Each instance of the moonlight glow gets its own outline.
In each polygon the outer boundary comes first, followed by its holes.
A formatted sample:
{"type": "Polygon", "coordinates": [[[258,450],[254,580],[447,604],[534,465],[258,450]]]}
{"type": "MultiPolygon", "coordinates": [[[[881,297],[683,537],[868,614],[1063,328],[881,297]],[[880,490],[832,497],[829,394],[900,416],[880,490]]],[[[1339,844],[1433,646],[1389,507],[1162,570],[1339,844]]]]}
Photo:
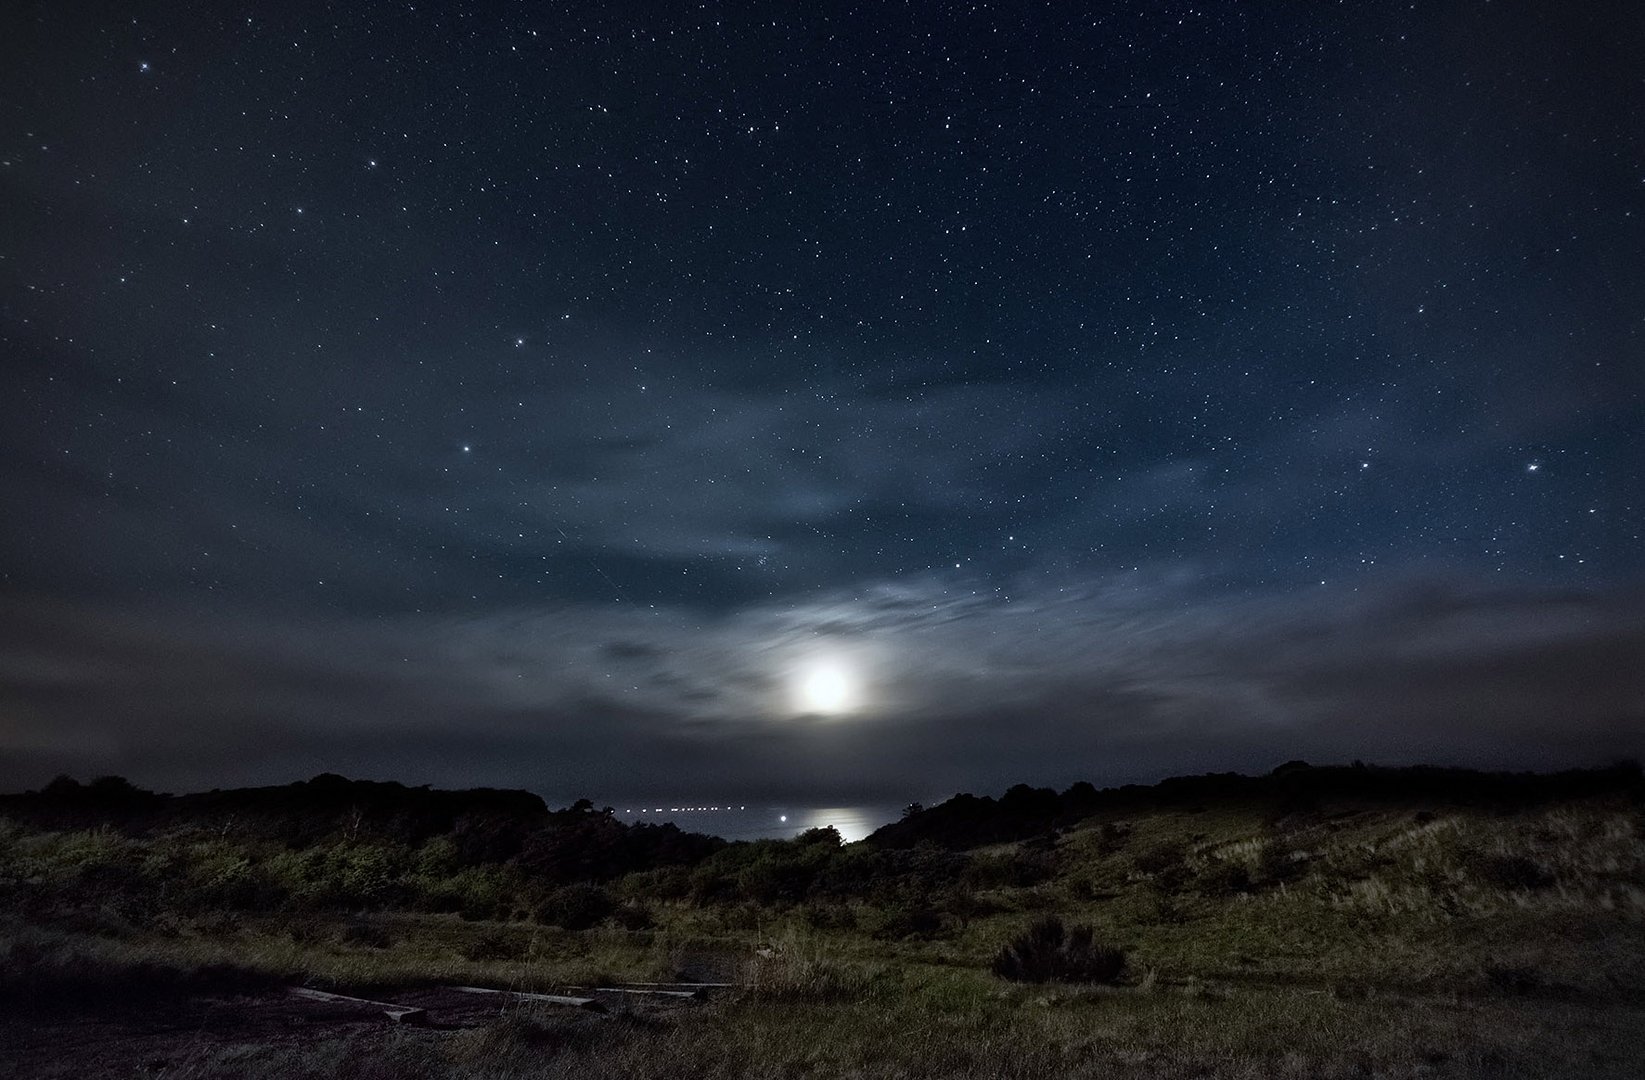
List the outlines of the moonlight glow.
{"type": "Polygon", "coordinates": [[[458,788],[475,784],[654,810],[734,797],[787,808],[795,829],[939,794],[1262,770],[1292,759],[1560,769],[1644,756],[1645,597],[1639,295],[1645,294],[1637,8],[1620,3],[1297,4],[1283,19],[1218,2],[1159,19],[1160,4],[967,4],[964,18],[911,18],[895,4],[712,4],[589,3],[463,5],[463,39],[451,42],[449,5],[338,2],[319,42],[303,5],[261,4],[255,18],[198,19],[181,4],[148,4],[137,21],[79,3],[0,7],[0,85],[28,87],[0,141],[0,509],[0,703],[0,794],[107,775],[174,792],[281,784],[324,772],[458,788]]]}
{"type": "Polygon", "coordinates": [[[802,667],[797,674],[795,689],[795,703],[801,712],[814,714],[839,715],[853,711],[858,705],[858,682],[852,672],[838,660],[819,660],[802,667]]]}

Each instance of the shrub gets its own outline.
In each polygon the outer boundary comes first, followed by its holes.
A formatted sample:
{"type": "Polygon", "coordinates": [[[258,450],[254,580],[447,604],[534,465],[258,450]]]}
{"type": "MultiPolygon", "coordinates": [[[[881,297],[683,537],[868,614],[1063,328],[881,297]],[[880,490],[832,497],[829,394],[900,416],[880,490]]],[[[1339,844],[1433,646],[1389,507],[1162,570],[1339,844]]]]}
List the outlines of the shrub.
{"type": "Polygon", "coordinates": [[[604,889],[589,884],[574,884],[560,887],[548,893],[538,905],[535,914],[537,921],[569,930],[583,930],[596,925],[614,910],[616,904],[604,889]]]}
{"type": "Polygon", "coordinates": [[[690,869],[683,866],[669,866],[631,873],[618,881],[615,887],[621,894],[631,899],[676,900],[684,899],[690,895],[692,886],[690,869]]]}
{"type": "Polygon", "coordinates": [[[224,847],[204,850],[188,874],[186,889],[182,897],[190,907],[200,910],[230,909],[239,910],[271,910],[278,907],[286,898],[286,891],[265,870],[244,856],[224,847]]]}
{"type": "Polygon", "coordinates": [[[655,920],[651,907],[642,901],[630,900],[616,907],[611,914],[612,920],[622,929],[630,931],[643,931],[655,927],[655,920]]]}
{"type": "Polygon", "coordinates": [[[1064,884],[1065,892],[1071,900],[1082,903],[1108,898],[1092,878],[1084,876],[1068,878],[1064,884]]]}
{"type": "Polygon", "coordinates": [[[963,876],[964,882],[975,888],[991,889],[1002,888],[1026,888],[1040,884],[1054,877],[1058,868],[1055,852],[1020,848],[1007,853],[998,855],[976,855],[969,860],[963,876]]]}
{"type": "Polygon", "coordinates": [[[503,867],[466,867],[445,878],[424,879],[420,886],[422,894],[418,903],[425,910],[457,913],[466,921],[478,921],[496,918],[511,906],[518,893],[517,887],[510,881],[503,867]]]}
{"type": "Polygon", "coordinates": [[[848,930],[855,929],[857,925],[856,913],[850,906],[841,903],[821,901],[812,901],[803,906],[801,913],[807,923],[814,928],[826,930],[848,930]]]}
{"type": "Polygon", "coordinates": [[[1126,823],[1106,822],[1096,831],[1096,853],[1100,856],[1112,855],[1124,849],[1130,837],[1131,827],[1126,823]]]}
{"type": "Polygon", "coordinates": [[[1182,865],[1186,858],[1186,849],[1180,842],[1165,841],[1137,853],[1132,857],[1133,864],[1139,872],[1150,875],[1157,875],[1182,865]]]}
{"type": "Polygon", "coordinates": [[[931,907],[928,901],[912,901],[907,903],[875,906],[867,923],[870,934],[876,939],[890,941],[909,939],[930,939],[941,935],[946,928],[942,916],[931,907]]]}
{"type": "Polygon", "coordinates": [[[995,974],[1011,981],[1041,983],[1049,981],[1080,983],[1114,983],[1124,968],[1127,958],[1122,950],[1096,945],[1092,928],[1088,925],[1066,926],[1057,916],[1048,916],[1038,920],[1001,949],[993,961],[992,969],[995,974]]]}
{"type": "Polygon", "coordinates": [[[1153,875],[1151,883],[1158,891],[1169,894],[1181,891],[1187,886],[1193,874],[1185,863],[1177,863],[1164,868],[1153,875]]]}
{"type": "Polygon", "coordinates": [[[331,882],[336,902],[341,906],[359,908],[381,908],[390,902],[397,877],[390,852],[381,846],[362,845],[340,845],[332,851],[330,860],[331,882]]]}

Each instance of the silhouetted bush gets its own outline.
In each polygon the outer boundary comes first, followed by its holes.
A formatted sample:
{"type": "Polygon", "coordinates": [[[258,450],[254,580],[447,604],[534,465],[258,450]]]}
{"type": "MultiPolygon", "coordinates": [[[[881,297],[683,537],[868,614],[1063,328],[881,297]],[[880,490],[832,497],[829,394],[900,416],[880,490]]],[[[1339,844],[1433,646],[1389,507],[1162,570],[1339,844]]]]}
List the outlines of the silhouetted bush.
{"type": "Polygon", "coordinates": [[[1125,968],[1126,956],[1122,950],[1095,944],[1093,929],[1088,925],[1066,926],[1057,916],[1047,916],[1036,921],[999,951],[992,964],[994,974],[1012,981],[1042,983],[1050,981],[1077,983],[1114,983],[1125,968]]]}
{"type": "Polygon", "coordinates": [[[794,838],[794,843],[802,845],[810,845],[815,844],[830,848],[840,848],[843,843],[843,838],[836,828],[832,826],[825,826],[806,830],[794,838]]]}

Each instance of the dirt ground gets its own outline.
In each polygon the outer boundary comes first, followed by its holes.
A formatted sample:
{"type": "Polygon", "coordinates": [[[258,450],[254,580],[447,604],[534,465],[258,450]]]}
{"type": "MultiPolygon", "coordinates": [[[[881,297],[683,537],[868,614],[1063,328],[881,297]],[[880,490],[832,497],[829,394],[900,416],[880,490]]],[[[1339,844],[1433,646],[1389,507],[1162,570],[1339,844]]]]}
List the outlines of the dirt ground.
{"type": "Polygon", "coordinates": [[[598,1009],[532,1004],[509,996],[470,994],[444,988],[420,988],[374,994],[371,999],[427,1010],[426,1020],[397,1024],[371,1005],[310,1000],[284,992],[197,998],[153,1009],[135,1001],[129,1008],[74,1015],[27,1013],[0,1017],[0,1077],[104,1077],[216,1075],[238,1052],[262,1060],[302,1060],[320,1044],[381,1043],[386,1033],[407,1050],[499,1021],[509,1009],[527,1008],[572,1035],[579,1026],[609,1022],[612,1014],[658,1016],[698,1006],[688,999],[592,992],[598,1009]]]}

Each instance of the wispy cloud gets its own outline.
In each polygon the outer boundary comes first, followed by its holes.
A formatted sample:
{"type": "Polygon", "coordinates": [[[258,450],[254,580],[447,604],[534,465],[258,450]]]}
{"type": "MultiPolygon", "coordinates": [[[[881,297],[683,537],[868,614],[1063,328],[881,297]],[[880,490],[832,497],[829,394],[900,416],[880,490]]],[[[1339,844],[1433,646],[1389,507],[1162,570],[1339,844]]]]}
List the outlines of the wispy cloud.
{"type": "Polygon", "coordinates": [[[956,787],[996,788],[1017,781],[1121,780],[1192,768],[1261,767],[1291,756],[1456,761],[1530,768],[1640,753],[1645,678],[1630,660],[1645,650],[1640,596],[1448,588],[1418,582],[1332,601],[1229,595],[1188,580],[1129,575],[1079,589],[1026,590],[1008,598],[927,578],[714,617],[688,611],[581,605],[463,619],[346,620],[210,619],[63,606],[10,606],[0,642],[6,785],[38,783],[55,770],[96,767],[175,787],[284,779],[331,767],[424,781],[521,783],[551,796],[645,797],[735,782],[744,792],[894,800],[956,787]],[[794,667],[819,654],[845,658],[866,684],[861,713],[828,721],[795,716],[787,686],[794,667]]]}

